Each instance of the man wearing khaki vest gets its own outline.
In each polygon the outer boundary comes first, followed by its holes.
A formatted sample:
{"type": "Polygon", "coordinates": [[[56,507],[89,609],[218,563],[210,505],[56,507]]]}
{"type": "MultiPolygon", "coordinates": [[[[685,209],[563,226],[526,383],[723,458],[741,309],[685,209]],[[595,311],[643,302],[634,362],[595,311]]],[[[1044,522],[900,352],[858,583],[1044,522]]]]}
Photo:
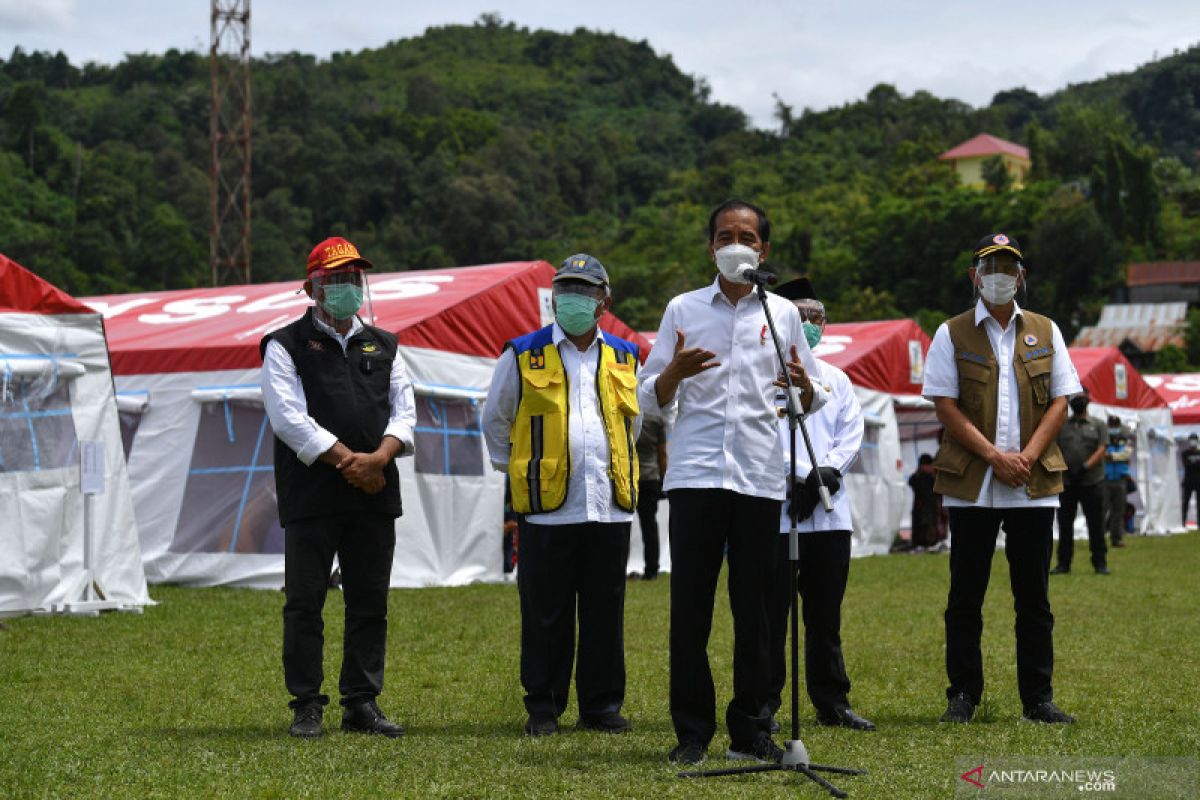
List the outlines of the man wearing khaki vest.
{"type": "Polygon", "coordinates": [[[950,585],[945,621],[948,708],[940,721],[969,723],[982,697],[984,685],[981,650],[982,609],[999,529],[1003,526],[1016,616],[1018,686],[1026,720],[1048,723],[1075,722],[1052,702],[1053,620],[1048,597],[1048,574],[1052,545],[1052,526],[1066,464],[1055,439],[1066,418],[1067,397],[1082,390],[1058,327],[1050,319],[1019,308],[1014,298],[1026,275],[1018,241],[1000,232],[980,240],[968,275],[981,296],[973,308],[940,325],[927,356],[923,395],[933,401],[945,431],[935,462],[935,491],[943,496],[949,516],[951,538],[950,585]]]}

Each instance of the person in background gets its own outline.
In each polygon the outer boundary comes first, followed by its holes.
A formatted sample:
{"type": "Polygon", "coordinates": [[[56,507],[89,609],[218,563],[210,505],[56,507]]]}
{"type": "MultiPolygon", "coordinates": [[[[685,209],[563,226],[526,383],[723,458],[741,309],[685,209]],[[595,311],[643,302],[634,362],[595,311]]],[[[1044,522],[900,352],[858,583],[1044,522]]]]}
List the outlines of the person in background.
{"type": "Polygon", "coordinates": [[[636,444],[640,471],[637,512],[643,541],[644,565],[642,580],[656,580],[659,570],[660,546],[657,513],[662,493],[662,479],[667,467],[667,440],[665,422],[660,418],[648,417],[643,421],[641,433],[636,444]]]}
{"type": "MultiPolygon", "coordinates": [[[[1132,451],[1128,433],[1117,416],[1108,416],[1108,441],[1104,463],[1104,487],[1105,525],[1109,534],[1111,545],[1115,548],[1126,547],[1123,540],[1127,498],[1131,473],[1130,466],[1132,451]]],[[[1097,574],[1110,575],[1110,570],[1106,567],[1096,569],[1097,574]]]]}
{"type": "Polygon", "coordinates": [[[402,512],[396,457],[412,455],[416,416],[413,390],[392,333],[364,324],[356,315],[364,299],[365,270],[372,266],[347,239],[332,237],[318,244],[308,256],[304,290],[316,303],[300,319],[261,338],[263,404],[275,435],[274,468],[279,515],[285,531],[284,677],[294,714],[290,735],[302,738],[321,737],[323,709],[330,699],[320,691],[323,680],[323,608],[335,554],[339,562],[345,601],[345,627],[339,687],[343,709],[341,729],[398,738],[405,730],[385,717],[375,700],[383,688],[386,653],[388,594],[395,541],[395,520],[402,512]]]}
{"type": "Polygon", "coordinates": [[[1193,433],[1187,437],[1187,444],[1181,455],[1183,466],[1182,503],[1182,525],[1186,528],[1188,516],[1188,510],[1193,494],[1197,499],[1197,512],[1200,516],[1200,437],[1193,433]]]}
{"type": "Polygon", "coordinates": [[[1076,720],[1053,704],[1053,618],[1047,589],[1054,517],[1066,465],[1054,439],[1066,419],[1067,397],[1083,390],[1059,328],[1051,319],[1019,308],[1014,296],[1025,280],[1024,259],[1016,239],[996,232],[978,242],[968,276],[980,295],[975,307],[944,322],[936,331],[927,356],[923,395],[935,402],[936,415],[945,429],[934,465],[937,472],[935,491],[942,495],[951,520],[950,582],[945,619],[948,705],[941,722],[970,723],[983,694],[982,611],[1000,526],[1006,533],[1005,554],[1014,601],[1018,688],[1025,720],[1046,723],[1071,723],[1076,720]]]}
{"type": "Polygon", "coordinates": [[[523,732],[534,737],[556,734],[568,700],[576,649],[575,625],[578,618],[578,663],[574,667],[580,729],[617,734],[631,730],[631,723],[621,714],[626,684],[623,631],[625,580],[632,515],[637,505],[638,465],[635,447],[641,420],[637,397],[638,346],[599,329],[599,320],[612,304],[609,278],[603,265],[590,254],[575,254],[563,261],[552,281],[554,323],[506,343],[496,365],[483,414],[482,429],[494,469],[508,473],[513,510],[521,516],[517,554],[521,620],[520,675],[528,717],[523,732]]]}
{"type": "MultiPolygon", "coordinates": [[[[667,754],[670,762],[689,765],[701,762],[716,731],[716,697],[708,650],[717,585],[724,561],[728,563],[729,602],[734,622],[733,693],[724,717],[730,735],[729,758],[780,762],[784,751],[770,738],[768,585],[774,575],[779,515],[787,484],[779,440],[775,396],[780,367],[763,308],[746,270],[761,264],[769,254],[771,225],[763,209],[735,198],[715,207],[708,219],[708,256],[719,273],[709,286],[676,296],[668,303],[639,388],[643,407],[649,416],[675,416],[671,432],[669,468],[664,481],[670,504],[671,601],[670,618],[670,711],[678,744],[667,754]]],[[[799,313],[791,302],[768,292],[766,297],[806,413],[818,411],[829,392],[806,372],[816,368],[804,336],[799,313]]]]}
{"type": "Polygon", "coordinates": [[[1071,415],[1058,434],[1058,443],[1067,465],[1057,518],[1059,533],[1056,566],[1050,574],[1066,574],[1070,572],[1074,550],[1074,523],[1078,506],[1082,506],[1087,526],[1092,565],[1097,572],[1107,573],[1107,549],[1104,536],[1104,499],[1102,486],[1105,476],[1104,460],[1108,441],[1108,434],[1104,424],[1088,415],[1089,393],[1086,389],[1069,400],[1071,415]]]}
{"type": "MultiPolygon", "coordinates": [[[[843,656],[840,633],[841,609],[850,568],[852,515],[849,495],[841,480],[858,458],[865,427],[862,409],[849,379],[842,370],[820,359],[815,359],[817,370],[811,377],[830,387],[830,400],[818,411],[806,416],[807,431],[818,462],[814,470],[800,430],[795,431],[796,470],[790,491],[790,503],[782,510],[776,555],[777,571],[771,582],[771,692],[769,703],[773,716],[780,709],[787,676],[786,644],[791,603],[789,541],[792,505],[798,517],[798,560],[795,564],[797,590],[801,598],[804,639],[805,686],[820,725],[872,731],[877,726],[852,710],[848,697],[851,687],[843,656]],[[818,474],[831,495],[834,511],[828,512],[820,506],[818,474]]],[[[798,278],[775,289],[779,296],[792,300],[799,311],[809,348],[817,347],[826,322],[825,311],[808,278],[798,278]]],[[[790,467],[791,427],[784,410],[779,429],[785,474],[790,467]]],[[[776,401],[787,407],[782,392],[776,401]]]]}
{"type": "Polygon", "coordinates": [[[919,456],[917,469],[909,476],[908,483],[914,493],[911,514],[911,548],[928,548],[934,546],[939,539],[938,530],[939,501],[934,491],[935,474],[932,456],[926,453],[919,456]]]}

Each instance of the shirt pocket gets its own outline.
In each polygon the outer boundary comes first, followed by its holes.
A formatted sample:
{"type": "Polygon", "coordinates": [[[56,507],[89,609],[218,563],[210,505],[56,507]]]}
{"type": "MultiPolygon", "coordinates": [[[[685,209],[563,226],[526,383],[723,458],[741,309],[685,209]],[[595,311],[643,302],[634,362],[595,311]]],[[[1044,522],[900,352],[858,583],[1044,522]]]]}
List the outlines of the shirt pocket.
{"type": "Polygon", "coordinates": [[[639,407],[637,395],[638,382],[636,374],[631,366],[623,364],[614,364],[607,372],[611,389],[618,409],[623,415],[632,417],[639,415],[639,407]]]}
{"type": "Polygon", "coordinates": [[[943,472],[956,477],[960,477],[965,474],[966,469],[972,458],[972,453],[962,446],[950,435],[946,433],[943,438],[936,456],[932,465],[936,471],[943,472]]]}
{"type": "Polygon", "coordinates": [[[1040,406],[1046,406],[1050,401],[1053,352],[1043,357],[1022,362],[1032,388],[1035,403],[1040,406]]]}
{"type": "Polygon", "coordinates": [[[980,412],[984,405],[992,371],[989,365],[963,359],[959,359],[958,363],[959,377],[959,394],[958,403],[962,409],[973,412],[980,412]]]}
{"type": "Polygon", "coordinates": [[[563,392],[565,378],[564,373],[558,371],[530,370],[522,374],[523,403],[531,416],[542,416],[560,413],[560,404],[563,392]]]}

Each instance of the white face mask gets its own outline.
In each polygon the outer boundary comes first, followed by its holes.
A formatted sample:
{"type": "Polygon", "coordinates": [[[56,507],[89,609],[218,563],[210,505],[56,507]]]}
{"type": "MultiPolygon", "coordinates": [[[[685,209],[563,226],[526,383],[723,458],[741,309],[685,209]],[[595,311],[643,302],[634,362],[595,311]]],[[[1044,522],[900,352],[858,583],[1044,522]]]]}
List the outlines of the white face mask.
{"type": "Polygon", "coordinates": [[[980,294],[985,301],[994,305],[1004,305],[1011,301],[1015,295],[1017,287],[1017,277],[1010,275],[999,273],[980,276],[980,294]]]}
{"type": "Polygon", "coordinates": [[[748,279],[744,278],[741,273],[743,268],[757,269],[759,262],[759,254],[750,247],[739,244],[732,244],[721,248],[714,253],[717,266],[722,276],[727,280],[733,283],[749,283],[748,279]]]}

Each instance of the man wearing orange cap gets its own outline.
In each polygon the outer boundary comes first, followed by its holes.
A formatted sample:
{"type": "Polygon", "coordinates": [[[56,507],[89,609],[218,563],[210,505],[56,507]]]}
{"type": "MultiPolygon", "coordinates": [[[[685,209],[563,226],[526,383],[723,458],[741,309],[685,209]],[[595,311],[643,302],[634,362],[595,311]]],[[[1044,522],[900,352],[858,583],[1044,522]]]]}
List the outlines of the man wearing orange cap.
{"type": "Polygon", "coordinates": [[[300,319],[263,337],[261,342],[263,402],[275,435],[274,462],[278,508],[285,535],[284,674],[294,716],[289,734],[311,739],[322,735],[323,708],[330,698],[322,693],[323,607],[334,555],[339,559],[345,599],[344,651],[339,686],[343,708],[341,730],[398,737],[405,731],[383,715],[375,699],[382,692],[386,650],[387,600],[395,537],[395,519],[402,513],[396,457],[413,455],[414,395],[393,334],[363,323],[356,315],[364,300],[365,270],[372,266],[348,240],[333,236],[317,245],[309,255],[304,290],[316,303],[300,319]]]}

